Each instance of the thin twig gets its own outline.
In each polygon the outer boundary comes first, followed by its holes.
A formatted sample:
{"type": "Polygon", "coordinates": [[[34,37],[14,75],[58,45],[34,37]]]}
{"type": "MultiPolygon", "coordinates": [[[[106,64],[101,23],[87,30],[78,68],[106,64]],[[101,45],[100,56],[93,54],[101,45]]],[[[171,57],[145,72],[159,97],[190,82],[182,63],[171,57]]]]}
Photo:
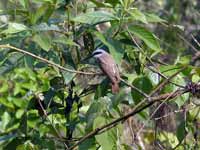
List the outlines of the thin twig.
{"type": "Polygon", "coordinates": [[[198,50],[189,42],[185,39],[182,35],[178,34],[179,38],[181,39],[190,47],[196,52],[198,52],[198,50]]]}
{"type": "MultiPolygon", "coordinates": [[[[160,76],[166,79],[168,78],[164,76],[166,75],[164,75],[160,72],[158,70],[156,66],[151,59],[147,56],[146,55],[147,60],[151,63],[156,70],[153,71],[157,73],[160,75],[160,76]]],[[[139,45],[134,38],[128,29],[127,27],[127,31],[130,36],[132,40],[144,55],[145,55],[144,52],[144,51],[139,45]]],[[[183,88],[183,86],[177,84],[172,82],[172,81],[169,80],[170,83],[175,84],[175,85],[183,88]]],[[[150,67],[147,69],[152,69],[150,67]]],[[[146,65],[145,65],[146,67],[148,66],[146,65]]]]}
{"type": "MultiPolygon", "coordinates": [[[[147,68],[153,72],[156,73],[165,79],[168,79],[166,76],[158,71],[157,71],[150,67],[146,65],[145,64],[146,68],[147,68]]],[[[184,88],[184,86],[178,84],[171,81],[168,81],[171,83],[181,88],[184,88]]]]}
{"type": "MultiPolygon", "coordinates": [[[[59,139],[63,139],[61,135],[59,133],[55,126],[53,124],[48,117],[47,113],[43,106],[39,97],[40,96],[35,95],[37,96],[37,100],[39,104],[41,109],[42,109],[43,113],[45,116],[45,117],[49,122],[53,128],[59,138],[59,139]]],[[[68,147],[64,141],[63,143],[66,149],[68,149],[68,147]]]]}
{"type": "Polygon", "coordinates": [[[58,68],[64,71],[66,71],[72,73],[80,74],[89,75],[97,75],[98,73],[85,72],[74,70],[69,69],[62,66],[51,61],[36,55],[32,53],[19,48],[17,48],[8,44],[4,44],[6,45],[0,45],[0,48],[9,48],[17,51],[24,54],[28,55],[37,59],[50,65],[51,66],[57,67],[58,68]]]}
{"type": "Polygon", "coordinates": [[[191,35],[193,39],[200,49],[200,44],[196,38],[192,35],[191,35]]]}
{"type": "MultiPolygon", "coordinates": [[[[132,111],[119,118],[118,118],[107,124],[102,126],[103,127],[97,128],[91,132],[86,135],[82,138],[75,144],[68,149],[71,150],[73,149],[83,142],[87,139],[97,134],[102,133],[110,129],[111,128],[115,127],[119,122],[124,121],[130,117],[134,116],[135,115],[140,112],[149,107],[158,101],[165,99],[167,98],[165,97],[169,97],[169,99],[175,98],[176,97],[185,93],[187,91],[181,90],[176,91],[178,92],[173,92],[173,94],[170,93],[161,95],[157,97],[152,97],[148,98],[149,101],[146,100],[148,99],[146,98],[137,104],[132,110],[132,111]]],[[[162,82],[152,93],[151,91],[151,95],[153,95],[158,91],[163,88],[167,83],[179,73],[186,68],[184,66],[183,68],[179,70],[179,71],[175,73],[167,79],[162,82]]]]}
{"type": "Polygon", "coordinates": [[[169,116],[174,115],[176,113],[180,113],[186,110],[187,111],[195,109],[197,107],[191,108],[190,107],[186,109],[181,109],[170,112],[162,116],[154,118],[155,120],[159,120],[163,118],[165,118],[169,116]]]}
{"type": "Polygon", "coordinates": [[[142,130],[143,130],[145,126],[153,117],[159,109],[164,103],[168,101],[169,98],[170,100],[170,97],[175,96],[176,98],[175,94],[179,93],[180,95],[180,90],[176,90],[178,91],[175,91],[169,94],[168,95],[158,106],[157,108],[156,106],[156,108],[153,112],[148,119],[148,120],[145,121],[145,123],[143,123],[142,127],[138,130],[136,138],[137,136],[138,138],[138,136],[142,130]]]}
{"type": "Polygon", "coordinates": [[[136,87],[125,81],[124,79],[120,78],[120,80],[128,86],[132,88],[134,90],[135,90],[146,98],[150,98],[149,97],[147,94],[136,87]]]}
{"type": "Polygon", "coordinates": [[[154,91],[151,92],[150,96],[153,96],[156,92],[160,90],[172,79],[181,72],[187,68],[187,66],[185,66],[178,71],[165,80],[159,85],[157,87],[154,91]]]}

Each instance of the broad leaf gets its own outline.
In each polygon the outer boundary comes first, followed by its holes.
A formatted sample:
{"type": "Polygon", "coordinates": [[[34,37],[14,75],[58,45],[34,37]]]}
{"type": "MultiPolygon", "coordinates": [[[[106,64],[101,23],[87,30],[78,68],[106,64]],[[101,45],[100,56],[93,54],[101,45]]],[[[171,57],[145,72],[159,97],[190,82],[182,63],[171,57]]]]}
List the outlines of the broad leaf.
{"type": "Polygon", "coordinates": [[[144,41],[145,44],[150,48],[154,50],[160,50],[160,46],[158,41],[155,35],[143,27],[135,25],[134,26],[130,26],[129,29],[131,33],[132,33],[139,38],[144,41]]]}
{"type": "Polygon", "coordinates": [[[53,12],[53,7],[55,6],[48,4],[50,3],[44,3],[43,5],[38,8],[37,7],[37,11],[33,13],[30,14],[30,20],[31,24],[35,24],[42,18],[43,21],[47,21],[49,17],[50,17],[53,12]]]}
{"type": "Polygon", "coordinates": [[[47,35],[41,34],[37,34],[33,37],[33,41],[37,43],[40,47],[46,51],[49,51],[51,47],[51,40],[49,36],[47,35]]]}
{"type": "MultiPolygon", "coordinates": [[[[147,76],[142,76],[137,78],[133,81],[132,85],[136,87],[142,91],[147,94],[150,93],[153,88],[153,86],[150,80],[147,76]]],[[[137,103],[140,102],[140,101],[143,97],[141,94],[134,90],[132,90],[132,96],[133,100],[137,103]]]]}
{"type": "Polygon", "coordinates": [[[130,13],[130,14],[134,20],[137,20],[142,22],[146,24],[148,23],[145,15],[140,11],[136,8],[135,8],[130,11],[127,12],[130,13]]]}
{"type": "Polygon", "coordinates": [[[73,21],[87,24],[96,24],[104,22],[112,21],[114,20],[118,20],[118,18],[117,18],[112,14],[108,12],[102,11],[96,11],[94,12],[88,12],[84,14],[82,14],[74,18],[73,21]]]}
{"type": "Polygon", "coordinates": [[[179,124],[177,131],[176,135],[177,133],[177,137],[180,143],[182,140],[183,140],[186,134],[186,132],[185,127],[186,123],[187,122],[183,121],[179,124]]]}
{"type": "MultiPolygon", "coordinates": [[[[101,145],[102,149],[108,150],[113,148],[111,147],[115,146],[114,145],[112,138],[112,135],[111,137],[109,133],[111,132],[105,132],[103,133],[102,133],[98,135],[95,136],[96,139],[99,144],[101,145]]],[[[102,126],[106,124],[106,119],[103,117],[97,117],[97,119],[96,117],[94,121],[93,130],[95,130],[97,128],[102,126]]]]}
{"type": "Polygon", "coordinates": [[[121,47],[120,49],[119,43],[118,43],[115,41],[110,40],[110,44],[109,41],[107,41],[103,34],[102,34],[99,32],[94,32],[94,33],[100,41],[108,47],[111,54],[115,60],[117,64],[120,64],[121,62],[122,56],[123,56],[121,52],[119,52],[123,49],[121,47]]]}
{"type": "Polygon", "coordinates": [[[166,22],[166,20],[162,19],[158,16],[154,14],[146,13],[145,15],[148,22],[159,23],[166,22]]]}
{"type": "Polygon", "coordinates": [[[28,27],[23,24],[15,23],[9,23],[8,26],[8,28],[2,32],[0,33],[12,34],[20,32],[27,30],[28,30],[28,27]]]}

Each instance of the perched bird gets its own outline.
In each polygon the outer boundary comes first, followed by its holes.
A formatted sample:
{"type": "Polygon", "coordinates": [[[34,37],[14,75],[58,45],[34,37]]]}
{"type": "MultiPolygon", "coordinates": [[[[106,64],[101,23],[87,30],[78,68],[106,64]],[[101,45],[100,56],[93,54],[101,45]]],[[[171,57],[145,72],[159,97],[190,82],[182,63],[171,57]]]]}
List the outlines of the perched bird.
{"type": "Polygon", "coordinates": [[[119,92],[119,88],[120,76],[118,67],[114,60],[112,56],[104,50],[102,49],[95,49],[97,50],[93,51],[92,56],[96,59],[99,64],[101,69],[107,76],[110,79],[112,88],[112,93],[116,93],[119,92]]]}

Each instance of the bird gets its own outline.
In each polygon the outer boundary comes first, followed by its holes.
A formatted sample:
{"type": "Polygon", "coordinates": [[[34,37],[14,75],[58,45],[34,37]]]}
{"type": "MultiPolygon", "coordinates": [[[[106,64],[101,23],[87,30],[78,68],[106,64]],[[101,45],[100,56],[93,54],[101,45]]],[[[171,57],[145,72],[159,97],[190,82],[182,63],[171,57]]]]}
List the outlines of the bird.
{"type": "Polygon", "coordinates": [[[111,55],[103,49],[97,48],[99,49],[94,50],[92,53],[92,57],[94,57],[97,61],[100,67],[100,68],[103,72],[109,79],[111,81],[112,93],[116,94],[117,93],[119,92],[119,88],[120,76],[119,70],[117,65],[115,61],[111,55]]]}

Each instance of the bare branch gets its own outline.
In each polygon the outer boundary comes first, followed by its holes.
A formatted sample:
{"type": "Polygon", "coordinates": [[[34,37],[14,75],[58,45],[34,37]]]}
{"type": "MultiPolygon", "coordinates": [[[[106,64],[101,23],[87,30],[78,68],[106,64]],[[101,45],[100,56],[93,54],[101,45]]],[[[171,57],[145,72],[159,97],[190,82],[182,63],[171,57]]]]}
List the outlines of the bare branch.
{"type": "Polygon", "coordinates": [[[71,70],[62,66],[51,61],[43,58],[32,53],[19,48],[17,48],[8,44],[5,45],[0,45],[0,48],[9,48],[17,51],[24,54],[28,55],[37,59],[50,65],[51,66],[57,67],[58,68],[64,71],[65,71],[78,74],[91,75],[96,75],[99,73],[85,72],[75,70],[71,70]]]}
{"type": "MultiPolygon", "coordinates": [[[[89,138],[94,136],[94,135],[102,133],[114,127],[119,123],[123,121],[124,121],[130,117],[134,116],[135,115],[159,101],[161,101],[167,99],[172,99],[187,92],[190,92],[187,90],[177,90],[177,91],[170,93],[165,94],[157,96],[158,97],[152,97],[146,98],[137,104],[132,110],[132,111],[119,118],[118,118],[107,124],[102,126],[103,127],[98,128],[91,132],[86,135],[82,138],[75,144],[68,149],[71,150],[73,149],[83,142],[89,138]]],[[[152,96],[153,95],[158,91],[163,88],[167,83],[179,73],[185,69],[187,67],[184,67],[178,71],[171,76],[167,79],[162,82],[154,91],[152,91],[150,95],[152,96]]]]}
{"type": "MultiPolygon", "coordinates": [[[[42,111],[45,117],[49,122],[53,128],[59,138],[59,139],[63,141],[63,137],[61,136],[56,128],[53,124],[48,117],[47,113],[43,106],[41,102],[40,96],[36,95],[37,99],[37,100],[42,111]]],[[[66,149],[68,149],[68,147],[64,141],[63,143],[66,149]]]]}

